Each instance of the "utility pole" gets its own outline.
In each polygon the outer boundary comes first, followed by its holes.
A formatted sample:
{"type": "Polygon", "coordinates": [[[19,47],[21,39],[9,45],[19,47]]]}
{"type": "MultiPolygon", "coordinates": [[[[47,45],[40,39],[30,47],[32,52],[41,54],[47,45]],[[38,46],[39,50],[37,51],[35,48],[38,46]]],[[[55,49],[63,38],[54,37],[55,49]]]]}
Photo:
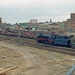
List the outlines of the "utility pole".
{"type": "Polygon", "coordinates": [[[18,40],[17,41],[19,46],[20,44],[20,26],[17,22],[16,25],[18,28],[18,40]]]}

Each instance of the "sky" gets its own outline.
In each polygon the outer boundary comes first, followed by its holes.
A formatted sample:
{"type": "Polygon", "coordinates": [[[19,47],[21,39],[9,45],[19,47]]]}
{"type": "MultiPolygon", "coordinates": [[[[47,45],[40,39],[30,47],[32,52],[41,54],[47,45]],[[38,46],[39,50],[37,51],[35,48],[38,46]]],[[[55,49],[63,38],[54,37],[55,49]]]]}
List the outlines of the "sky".
{"type": "Polygon", "coordinates": [[[66,19],[70,18],[70,13],[75,13],[75,0],[0,0],[0,17],[2,18],[2,22],[12,23],[13,24],[17,22],[18,23],[29,22],[31,18],[32,19],[37,19],[39,23],[40,22],[50,21],[50,17],[51,18],[53,22],[58,22],[58,21],[62,22],[64,20],[68,20],[66,19]]]}

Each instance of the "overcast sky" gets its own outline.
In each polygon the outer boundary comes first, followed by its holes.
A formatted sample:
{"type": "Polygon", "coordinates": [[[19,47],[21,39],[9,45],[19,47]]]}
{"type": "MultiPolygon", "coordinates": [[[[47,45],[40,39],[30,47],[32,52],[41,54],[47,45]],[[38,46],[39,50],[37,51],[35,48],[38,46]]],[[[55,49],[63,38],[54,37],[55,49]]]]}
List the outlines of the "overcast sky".
{"type": "Polygon", "coordinates": [[[68,20],[66,19],[70,18],[70,13],[71,13],[75,12],[75,0],[0,0],[0,17],[1,17],[3,22],[12,23],[14,23],[19,22],[17,23],[22,22],[27,22],[31,20],[29,19],[37,19],[39,22],[44,21],[42,22],[46,21],[49,21],[50,19],[51,18],[53,22],[55,21],[59,21],[68,20]]]}

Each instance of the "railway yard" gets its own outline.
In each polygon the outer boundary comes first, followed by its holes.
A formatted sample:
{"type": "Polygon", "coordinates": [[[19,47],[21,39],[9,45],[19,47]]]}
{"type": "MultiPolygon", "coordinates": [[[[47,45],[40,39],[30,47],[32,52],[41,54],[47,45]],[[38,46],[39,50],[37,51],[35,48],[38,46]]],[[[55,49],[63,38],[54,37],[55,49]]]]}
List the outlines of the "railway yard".
{"type": "MultiPolygon", "coordinates": [[[[21,38],[18,39],[17,37],[13,37],[9,36],[0,35],[0,75],[66,75],[66,74],[71,67],[75,64],[75,52],[73,48],[59,47],[48,45],[38,44],[35,40],[31,39],[21,38]]],[[[75,73],[73,74],[74,75],[75,75],[75,73]]]]}

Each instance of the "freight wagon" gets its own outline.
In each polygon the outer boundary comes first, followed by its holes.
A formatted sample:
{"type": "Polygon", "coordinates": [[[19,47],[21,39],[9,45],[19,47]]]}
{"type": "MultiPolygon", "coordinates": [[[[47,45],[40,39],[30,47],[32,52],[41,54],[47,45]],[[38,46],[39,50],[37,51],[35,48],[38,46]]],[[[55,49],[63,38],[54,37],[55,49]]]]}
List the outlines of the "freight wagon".
{"type": "Polygon", "coordinates": [[[0,31],[1,36],[2,35],[11,36],[18,37],[18,35],[23,38],[34,39],[36,39],[36,34],[31,32],[31,33],[26,31],[24,32],[20,32],[20,33],[19,35],[18,31],[9,31],[4,30],[0,31]]]}

